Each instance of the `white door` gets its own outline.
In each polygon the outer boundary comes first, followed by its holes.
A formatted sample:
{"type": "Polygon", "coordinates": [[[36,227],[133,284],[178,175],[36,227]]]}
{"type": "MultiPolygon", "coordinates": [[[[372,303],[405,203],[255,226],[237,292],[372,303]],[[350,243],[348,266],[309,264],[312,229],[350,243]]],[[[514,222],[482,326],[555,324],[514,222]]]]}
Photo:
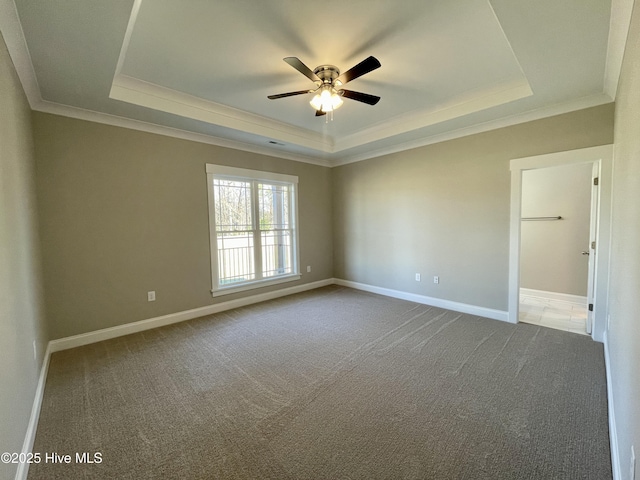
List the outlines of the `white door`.
{"type": "Polygon", "coordinates": [[[597,161],[593,165],[591,204],[590,231],[589,236],[589,244],[583,254],[588,255],[588,281],[587,300],[588,306],[586,328],[588,334],[592,334],[593,321],[595,306],[595,271],[597,246],[596,242],[597,230],[597,220],[599,197],[599,165],[597,161]]]}

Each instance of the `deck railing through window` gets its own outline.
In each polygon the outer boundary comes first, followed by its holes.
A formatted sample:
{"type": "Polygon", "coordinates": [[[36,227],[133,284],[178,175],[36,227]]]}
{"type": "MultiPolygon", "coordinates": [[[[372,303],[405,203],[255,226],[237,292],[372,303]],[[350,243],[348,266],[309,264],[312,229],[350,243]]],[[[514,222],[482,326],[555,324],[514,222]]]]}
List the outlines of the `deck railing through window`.
{"type": "MultiPolygon", "coordinates": [[[[221,286],[241,282],[256,280],[255,257],[254,247],[246,236],[231,238],[220,235],[218,245],[218,254],[219,282],[221,286]],[[245,246],[234,246],[240,244],[245,246]]],[[[291,237],[291,232],[287,230],[262,232],[262,246],[261,250],[262,264],[262,277],[266,278],[284,274],[293,273],[291,237]]]]}
{"type": "Polygon", "coordinates": [[[233,283],[253,280],[255,275],[253,247],[248,247],[218,248],[219,281],[220,285],[224,285],[233,283]]]}
{"type": "Polygon", "coordinates": [[[293,273],[292,264],[291,231],[287,230],[275,230],[271,231],[262,232],[262,273],[265,278],[289,273],[293,273]]]}

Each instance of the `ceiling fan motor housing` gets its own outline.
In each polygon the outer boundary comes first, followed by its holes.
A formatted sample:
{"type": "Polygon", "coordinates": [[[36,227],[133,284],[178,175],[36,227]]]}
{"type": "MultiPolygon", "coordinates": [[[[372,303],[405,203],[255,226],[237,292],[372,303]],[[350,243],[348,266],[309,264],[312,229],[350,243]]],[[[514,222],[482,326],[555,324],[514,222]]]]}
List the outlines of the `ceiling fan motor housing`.
{"type": "Polygon", "coordinates": [[[316,67],[313,71],[322,82],[324,84],[333,85],[336,80],[340,74],[340,70],[336,66],[330,65],[321,65],[316,67]]]}

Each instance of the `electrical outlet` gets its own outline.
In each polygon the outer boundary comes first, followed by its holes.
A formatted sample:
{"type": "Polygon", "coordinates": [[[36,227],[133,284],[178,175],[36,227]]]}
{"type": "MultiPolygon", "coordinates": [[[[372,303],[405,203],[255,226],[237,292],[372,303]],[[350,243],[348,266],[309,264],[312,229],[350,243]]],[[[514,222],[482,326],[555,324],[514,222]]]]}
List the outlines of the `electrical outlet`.
{"type": "Polygon", "coordinates": [[[632,444],[631,448],[630,465],[630,472],[629,479],[631,480],[635,480],[635,456],[634,447],[632,444]]]}
{"type": "Polygon", "coordinates": [[[156,300],[156,292],[154,291],[149,291],[148,294],[148,302],[151,302],[156,300]]]}
{"type": "Polygon", "coordinates": [[[307,266],[307,273],[310,273],[311,271],[311,266],[307,266]]]}
{"type": "Polygon", "coordinates": [[[422,281],[421,280],[421,275],[420,273],[416,273],[415,276],[415,280],[418,282],[422,281]]]}
{"type": "Polygon", "coordinates": [[[435,284],[439,284],[439,276],[434,276],[433,279],[433,283],[435,284]]]}

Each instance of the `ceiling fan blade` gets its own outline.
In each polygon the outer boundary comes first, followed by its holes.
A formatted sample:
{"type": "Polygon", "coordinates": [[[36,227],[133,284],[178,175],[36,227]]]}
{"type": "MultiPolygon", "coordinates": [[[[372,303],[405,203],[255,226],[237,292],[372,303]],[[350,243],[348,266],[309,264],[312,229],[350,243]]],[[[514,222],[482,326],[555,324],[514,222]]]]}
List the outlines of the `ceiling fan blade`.
{"type": "Polygon", "coordinates": [[[372,71],[382,66],[381,64],[374,56],[370,56],[338,77],[338,80],[343,84],[344,84],[372,71]]]}
{"type": "Polygon", "coordinates": [[[326,112],[325,112],[321,110],[316,110],[315,116],[318,117],[316,116],[321,116],[326,115],[326,112]]]}
{"type": "Polygon", "coordinates": [[[348,90],[340,90],[339,93],[346,98],[347,98],[361,102],[371,105],[376,105],[379,101],[381,97],[359,92],[348,90]]]}
{"type": "Polygon", "coordinates": [[[301,73],[306,76],[311,80],[315,82],[320,80],[318,76],[301,61],[296,57],[287,57],[283,59],[283,60],[301,73]]]}
{"type": "Polygon", "coordinates": [[[266,98],[271,99],[276,99],[288,97],[298,95],[305,94],[313,92],[313,90],[303,90],[301,91],[290,92],[279,94],[274,95],[270,95],[266,98]]]}

